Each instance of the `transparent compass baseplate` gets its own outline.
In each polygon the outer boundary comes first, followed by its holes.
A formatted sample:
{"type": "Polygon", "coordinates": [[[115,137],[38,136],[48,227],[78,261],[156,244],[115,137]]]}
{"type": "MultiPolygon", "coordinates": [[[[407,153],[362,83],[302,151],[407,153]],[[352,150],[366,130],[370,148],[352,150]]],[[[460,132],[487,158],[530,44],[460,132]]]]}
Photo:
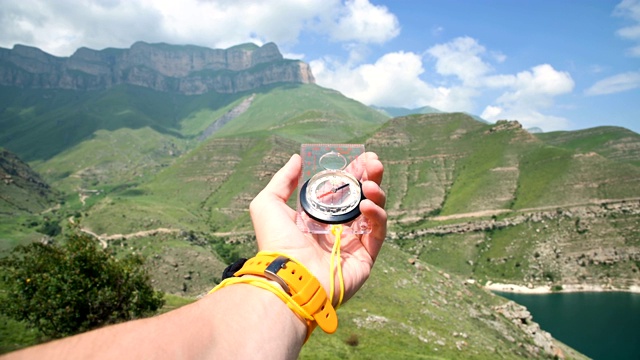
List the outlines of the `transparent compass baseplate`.
{"type": "Polygon", "coordinates": [[[300,178],[298,199],[297,224],[301,231],[316,234],[329,234],[333,225],[342,224],[342,234],[365,234],[372,231],[368,219],[359,213],[359,204],[363,198],[360,180],[365,167],[364,146],[359,144],[303,144],[301,148],[301,155],[303,159],[303,171],[300,178]],[[337,159],[333,155],[338,155],[342,162],[336,169],[328,169],[331,160],[335,163],[337,159]]]}

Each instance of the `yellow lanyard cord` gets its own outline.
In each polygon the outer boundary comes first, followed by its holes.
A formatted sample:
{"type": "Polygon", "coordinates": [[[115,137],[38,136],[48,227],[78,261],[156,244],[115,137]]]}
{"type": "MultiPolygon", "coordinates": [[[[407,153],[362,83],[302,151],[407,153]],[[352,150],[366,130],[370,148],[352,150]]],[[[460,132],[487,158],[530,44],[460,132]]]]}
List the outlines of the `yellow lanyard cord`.
{"type": "MultiPolygon", "coordinates": [[[[269,291],[273,293],[278,297],[299,317],[307,322],[307,333],[306,342],[317,325],[314,315],[309,314],[305,309],[294,300],[291,295],[284,291],[280,285],[276,285],[273,281],[262,277],[256,274],[257,277],[253,277],[244,276],[227,278],[211,290],[210,294],[220,289],[230,285],[243,283],[255,286],[269,291]]],[[[330,293],[329,300],[333,303],[335,292],[335,272],[337,269],[339,284],[339,288],[340,292],[336,309],[342,304],[344,295],[345,289],[341,260],[341,237],[343,230],[342,225],[332,225],[330,231],[335,237],[330,260],[330,293]]],[[[312,274],[304,265],[295,259],[285,254],[277,252],[261,251],[256,256],[271,256],[273,257],[284,256],[303,268],[307,273],[312,274]]],[[[328,330],[323,327],[324,332],[334,331],[328,330]]],[[[335,324],[337,327],[337,319],[335,324]]]]}
{"type": "Polygon", "coordinates": [[[338,302],[336,309],[340,306],[343,300],[344,292],[344,282],[341,263],[341,236],[343,229],[342,225],[331,225],[331,232],[335,237],[334,245],[333,245],[330,263],[330,299],[332,303],[334,298],[335,278],[335,271],[337,267],[339,282],[340,290],[338,302]],[[337,260],[337,263],[334,262],[337,260]]]}

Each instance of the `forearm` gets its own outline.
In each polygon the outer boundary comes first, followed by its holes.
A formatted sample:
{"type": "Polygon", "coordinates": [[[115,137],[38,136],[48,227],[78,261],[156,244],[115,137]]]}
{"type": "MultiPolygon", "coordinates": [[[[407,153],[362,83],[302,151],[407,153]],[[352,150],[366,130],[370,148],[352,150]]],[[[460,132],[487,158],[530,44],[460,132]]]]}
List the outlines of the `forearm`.
{"type": "Polygon", "coordinates": [[[306,325],[279,299],[268,291],[247,284],[237,284],[219,290],[194,303],[157,317],[130,322],[108,327],[10,354],[8,358],[29,358],[68,359],[107,358],[111,359],[142,358],[197,359],[201,358],[268,359],[297,358],[306,334],[306,325]]]}

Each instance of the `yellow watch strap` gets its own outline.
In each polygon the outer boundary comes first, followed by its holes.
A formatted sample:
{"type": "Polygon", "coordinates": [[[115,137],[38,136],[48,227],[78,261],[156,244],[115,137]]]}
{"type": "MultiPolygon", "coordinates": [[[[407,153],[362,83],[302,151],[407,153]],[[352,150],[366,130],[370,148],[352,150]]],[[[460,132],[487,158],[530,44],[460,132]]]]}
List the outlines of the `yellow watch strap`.
{"type": "Polygon", "coordinates": [[[250,275],[262,276],[278,282],[282,286],[284,290],[290,294],[293,300],[312,316],[319,327],[327,333],[333,333],[336,331],[338,324],[337,314],[320,282],[302,265],[297,263],[289,258],[275,254],[270,254],[258,253],[255,257],[247,260],[242,268],[234,274],[235,276],[250,275]]]}

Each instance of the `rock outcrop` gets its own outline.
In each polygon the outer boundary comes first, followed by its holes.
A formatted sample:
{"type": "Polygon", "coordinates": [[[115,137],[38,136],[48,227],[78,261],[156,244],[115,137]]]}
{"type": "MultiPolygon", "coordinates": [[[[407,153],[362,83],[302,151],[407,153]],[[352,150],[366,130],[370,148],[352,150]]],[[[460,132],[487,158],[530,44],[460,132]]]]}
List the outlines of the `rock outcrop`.
{"type": "MultiPolygon", "coordinates": [[[[561,349],[555,346],[551,334],[542,330],[538,324],[533,322],[533,318],[527,308],[512,301],[510,301],[502,305],[494,307],[494,310],[513,322],[517,326],[532,340],[535,346],[528,344],[520,344],[532,354],[537,354],[540,348],[547,356],[559,359],[564,359],[564,355],[561,349]]],[[[511,336],[507,334],[506,336],[511,336]]]]}
{"type": "Polygon", "coordinates": [[[215,49],[193,46],[179,46],[164,44],[152,44],[137,42],[128,49],[106,49],[98,51],[86,48],[79,48],[71,57],[58,57],[48,54],[37,48],[16,44],[13,49],[0,48],[0,85],[30,88],[53,88],[83,90],[99,90],[122,84],[130,84],[167,92],[177,92],[190,95],[214,91],[220,93],[233,93],[255,89],[261,86],[279,83],[315,83],[309,65],[301,61],[284,59],[275,44],[269,43],[261,47],[251,44],[240,45],[227,49],[215,49]]]}

